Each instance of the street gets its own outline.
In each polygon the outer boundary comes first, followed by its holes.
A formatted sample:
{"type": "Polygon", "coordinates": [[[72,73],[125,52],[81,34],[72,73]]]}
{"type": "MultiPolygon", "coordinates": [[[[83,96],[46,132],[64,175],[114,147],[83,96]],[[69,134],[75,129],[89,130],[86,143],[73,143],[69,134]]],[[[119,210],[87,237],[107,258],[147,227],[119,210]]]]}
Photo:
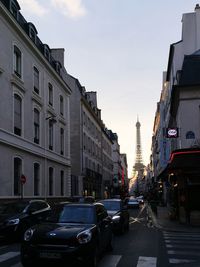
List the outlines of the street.
{"type": "MultiPolygon", "coordinates": [[[[98,265],[98,267],[151,267],[192,266],[199,266],[197,262],[200,262],[200,233],[171,232],[156,228],[152,223],[153,222],[147,220],[147,210],[145,205],[137,209],[130,210],[130,230],[122,235],[118,235],[114,237],[114,248],[112,252],[103,256],[98,265]]],[[[0,245],[0,263],[1,267],[22,267],[20,260],[20,244],[0,245]]]]}

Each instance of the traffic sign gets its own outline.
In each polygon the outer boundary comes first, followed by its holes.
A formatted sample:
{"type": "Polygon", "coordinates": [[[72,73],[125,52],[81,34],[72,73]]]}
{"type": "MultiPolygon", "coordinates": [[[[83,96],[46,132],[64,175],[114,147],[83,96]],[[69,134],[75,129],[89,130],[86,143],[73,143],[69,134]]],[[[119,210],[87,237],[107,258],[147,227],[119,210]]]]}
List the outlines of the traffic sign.
{"type": "Polygon", "coordinates": [[[23,184],[27,183],[26,182],[26,176],[22,174],[20,178],[20,182],[23,184]]]}

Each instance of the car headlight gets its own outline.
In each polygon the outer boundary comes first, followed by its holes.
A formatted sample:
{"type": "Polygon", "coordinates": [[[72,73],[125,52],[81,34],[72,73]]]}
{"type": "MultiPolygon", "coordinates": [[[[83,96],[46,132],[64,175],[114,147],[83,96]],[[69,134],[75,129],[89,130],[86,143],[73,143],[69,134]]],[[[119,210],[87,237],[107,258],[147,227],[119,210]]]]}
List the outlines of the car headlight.
{"type": "Polygon", "coordinates": [[[112,220],[115,221],[115,222],[120,220],[120,216],[118,215],[116,215],[112,217],[112,220]]]}
{"type": "Polygon", "coordinates": [[[81,232],[77,235],[77,239],[80,244],[84,244],[89,242],[91,240],[92,236],[92,234],[90,230],[86,230],[82,232],[81,232]]]}
{"type": "Polygon", "coordinates": [[[17,219],[11,219],[6,222],[6,225],[18,225],[20,221],[19,218],[15,218],[17,219]]]}
{"type": "Polygon", "coordinates": [[[30,241],[31,237],[32,238],[34,231],[34,229],[30,228],[29,229],[25,231],[24,236],[24,240],[26,241],[30,241]]]}

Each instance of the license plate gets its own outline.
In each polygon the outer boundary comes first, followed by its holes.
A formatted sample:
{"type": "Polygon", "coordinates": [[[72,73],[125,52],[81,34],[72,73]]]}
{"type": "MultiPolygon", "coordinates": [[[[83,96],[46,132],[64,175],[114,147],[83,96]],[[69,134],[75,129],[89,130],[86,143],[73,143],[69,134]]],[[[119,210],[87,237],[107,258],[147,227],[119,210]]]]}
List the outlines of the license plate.
{"type": "Polygon", "coordinates": [[[61,258],[61,254],[60,253],[48,252],[40,252],[40,258],[56,259],[60,259],[61,258]]]}

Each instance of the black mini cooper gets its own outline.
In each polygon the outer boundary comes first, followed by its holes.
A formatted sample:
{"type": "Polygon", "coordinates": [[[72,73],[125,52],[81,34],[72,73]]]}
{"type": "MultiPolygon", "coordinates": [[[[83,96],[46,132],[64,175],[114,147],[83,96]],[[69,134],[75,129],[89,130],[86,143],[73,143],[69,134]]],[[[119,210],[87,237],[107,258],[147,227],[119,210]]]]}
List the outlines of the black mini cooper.
{"type": "Polygon", "coordinates": [[[96,267],[99,256],[105,251],[112,249],[112,220],[108,215],[107,211],[101,203],[93,203],[89,204],[83,203],[63,203],[55,205],[52,209],[49,216],[45,220],[45,221],[28,229],[24,235],[24,239],[21,245],[21,262],[24,267],[37,266],[37,264],[45,264],[48,260],[48,266],[50,264],[54,266],[77,266],[78,263],[84,262],[84,266],[96,267]]]}

